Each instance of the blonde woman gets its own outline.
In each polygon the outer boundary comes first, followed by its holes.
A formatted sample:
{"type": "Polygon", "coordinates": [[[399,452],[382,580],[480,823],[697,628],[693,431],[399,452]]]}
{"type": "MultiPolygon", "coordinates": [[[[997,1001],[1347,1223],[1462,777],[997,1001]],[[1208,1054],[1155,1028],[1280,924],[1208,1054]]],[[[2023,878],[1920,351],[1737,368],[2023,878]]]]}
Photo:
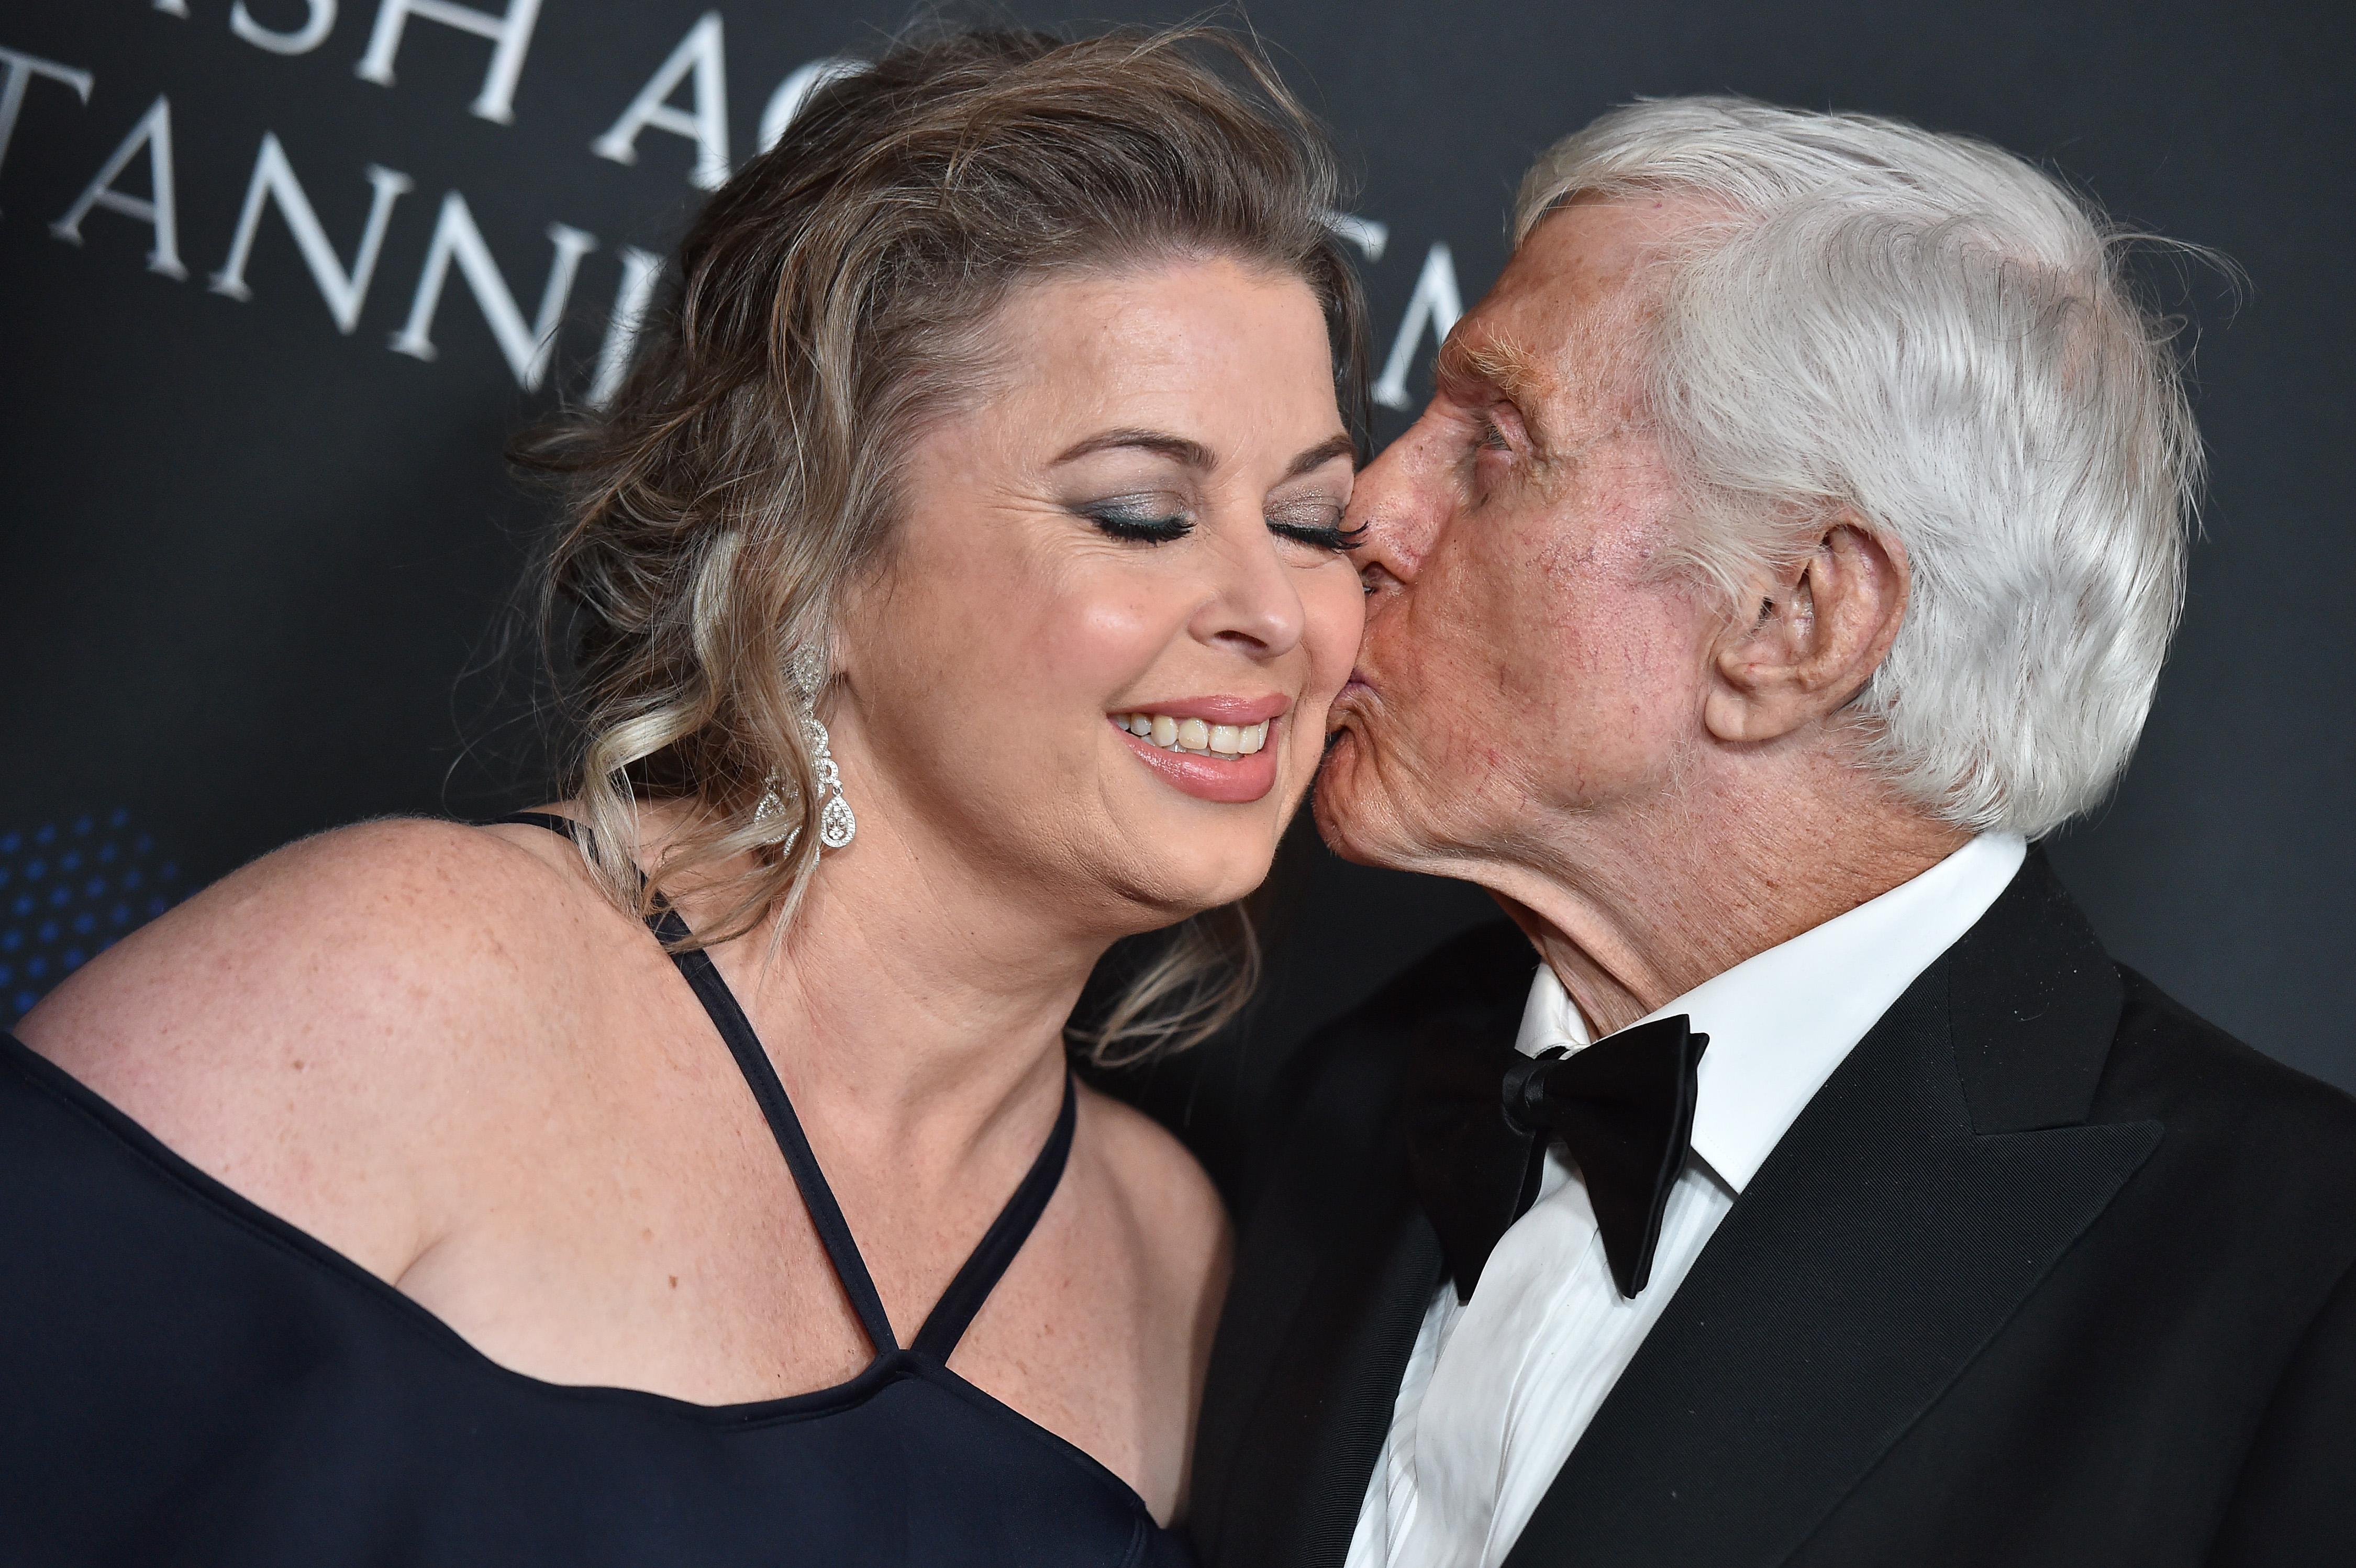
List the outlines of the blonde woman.
{"type": "Polygon", "coordinates": [[[1190,1432],[1228,1241],[1213,1189],[1165,1133],[1072,1081],[1065,1024],[1085,979],[1116,940],[1175,929],[1101,1047],[1183,1043],[1233,1006],[1237,949],[1219,913],[1258,885],[1311,776],[1358,640],[1362,591],[1344,551],[1359,306],[1323,218],[1336,196],[1323,144],[1254,58],[1198,33],[1086,40],[966,32],[903,47],[820,92],[782,141],[720,191],[688,239],[644,362],[608,415],[536,449],[570,486],[548,576],[585,736],[575,792],[510,824],[380,822],[305,841],[241,871],[94,962],[32,1014],[0,1058],[0,1235],[12,1283],[0,1308],[0,1554],[12,1563],[1176,1563],[1190,1432]]]}

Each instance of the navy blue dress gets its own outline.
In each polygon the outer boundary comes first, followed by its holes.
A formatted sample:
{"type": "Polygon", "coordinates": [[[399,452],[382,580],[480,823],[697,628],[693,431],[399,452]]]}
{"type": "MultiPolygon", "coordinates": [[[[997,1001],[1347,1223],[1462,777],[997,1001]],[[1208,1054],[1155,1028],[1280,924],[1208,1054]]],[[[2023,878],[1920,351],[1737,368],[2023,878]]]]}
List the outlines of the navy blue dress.
{"type": "Polygon", "coordinates": [[[945,1359],[1033,1228],[1062,1175],[1075,1123],[1073,1088],[1040,1157],[909,1347],[897,1346],[873,1283],[766,1055],[706,955],[677,959],[754,1090],[844,1287],[878,1353],[849,1383],[794,1397],[712,1408],[638,1391],[554,1385],[500,1368],[386,1283],[196,1169],[90,1090],[10,1036],[0,1034],[0,1563],[294,1568],[477,1564],[511,1568],[969,1565],[972,1568],[1183,1568],[1192,1558],[1130,1487],[1087,1455],[949,1371],[945,1359]]]}

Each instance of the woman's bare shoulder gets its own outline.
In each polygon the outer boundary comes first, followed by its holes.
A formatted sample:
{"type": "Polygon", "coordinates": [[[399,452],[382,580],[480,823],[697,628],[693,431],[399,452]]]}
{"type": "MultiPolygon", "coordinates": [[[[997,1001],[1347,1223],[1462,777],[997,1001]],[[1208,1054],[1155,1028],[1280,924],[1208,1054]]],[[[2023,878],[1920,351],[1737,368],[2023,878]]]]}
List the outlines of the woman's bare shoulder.
{"type": "Polygon", "coordinates": [[[391,1278],[434,1239],[436,1145],[466,1135],[466,1109],[546,1025],[548,1003],[578,986],[590,936],[620,918],[599,903],[584,875],[507,835],[449,822],[402,818],[369,822],[303,840],[241,869],[125,939],[68,980],[18,1026],[19,1036],[209,1174],[391,1278]]]}
{"type": "Polygon", "coordinates": [[[1229,1221],[1217,1190],[1194,1155],[1162,1125],[1125,1103],[1083,1086],[1083,1112],[1093,1152],[1150,1249],[1151,1266],[1167,1286],[1190,1294],[1223,1289],[1231,1240],[1229,1221]]]}

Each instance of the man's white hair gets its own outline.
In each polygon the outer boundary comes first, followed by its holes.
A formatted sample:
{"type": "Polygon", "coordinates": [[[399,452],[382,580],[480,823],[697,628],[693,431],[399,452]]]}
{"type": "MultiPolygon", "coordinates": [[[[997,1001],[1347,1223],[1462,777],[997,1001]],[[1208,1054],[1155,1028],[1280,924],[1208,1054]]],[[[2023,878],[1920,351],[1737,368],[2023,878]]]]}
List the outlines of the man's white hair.
{"type": "Polygon", "coordinates": [[[2124,768],[2141,730],[2182,600],[2186,541],[2203,460],[2166,328],[2135,298],[2121,263],[2129,241],[2052,177],[1999,147],[1874,116],[1794,112],[1730,97],[1648,101],[1611,113],[1547,152],[1522,184],[1513,225],[1515,242],[1568,199],[1663,194],[1700,198],[1711,213],[1665,256],[1640,373],[1649,410],[1690,502],[1676,559],[1734,599],[1763,567],[1793,559],[1842,508],[1902,547],[1912,567],[1912,601],[1891,652],[1854,705],[1865,761],[1906,794],[1957,825],[2039,835],[2095,805],[2124,768]]]}

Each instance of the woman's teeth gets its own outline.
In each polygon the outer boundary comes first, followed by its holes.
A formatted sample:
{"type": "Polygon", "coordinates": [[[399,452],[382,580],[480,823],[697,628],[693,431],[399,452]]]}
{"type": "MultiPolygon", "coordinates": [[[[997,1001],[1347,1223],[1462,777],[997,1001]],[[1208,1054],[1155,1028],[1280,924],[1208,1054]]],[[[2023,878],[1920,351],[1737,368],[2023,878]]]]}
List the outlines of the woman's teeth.
{"type": "Polygon", "coordinates": [[[1133,735],[1165,749],[1175,749],[1199,755],[1232,757],[1259,752],[1266,744],[1269,720],[1248,725],[1212,725],[1199,719],[1176,719],[1165,714],[1132,713],[1113,715],[1114,722],[1133,735]]]}

